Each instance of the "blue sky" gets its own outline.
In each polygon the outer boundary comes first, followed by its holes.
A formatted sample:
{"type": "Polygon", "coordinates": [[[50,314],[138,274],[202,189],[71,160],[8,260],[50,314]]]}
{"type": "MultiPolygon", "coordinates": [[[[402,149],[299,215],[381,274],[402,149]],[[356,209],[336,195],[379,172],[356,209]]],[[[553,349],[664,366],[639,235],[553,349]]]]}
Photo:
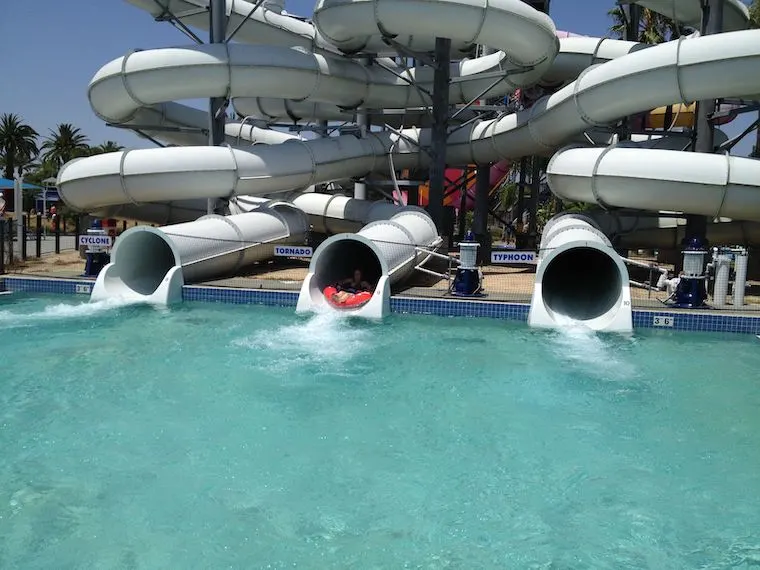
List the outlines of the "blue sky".
{"type": "MultiPolygon", "coordinates": [[[[39,0],[35,2],[4,0],[0,18],[0,32],[7,57],[3,63],[3,78],[11,81],[0,89],[0,112],[16,112],[43,135],[58,123],[69,122],[79,126],[95,145],[107,140],[115,140],[127,147],[149,147],[153,144],[125,131],[105,126],[92,112],[87,101],[86,90],[90,79],[101,66],[135,48],[148,48],[189,44],[190,40],[166,23],[157,23],[146,13],[121,0],[39,0]]],[[[553,0],[551,16],[559,29],[592,36],[605,36],[609,25],[607,12],[614,4],[614,0],[553,0]]],[[[309,16],[315,4],[314,0],[287,0],[285,9],[294,14],[309,16]]],[[[750,118],[742,118],[726,129],[731,134],[739,132],[750,118]]],[[[737,154],[747,154],[751,149],[751,142],[747,141],[735,149],[737,154]]]]}

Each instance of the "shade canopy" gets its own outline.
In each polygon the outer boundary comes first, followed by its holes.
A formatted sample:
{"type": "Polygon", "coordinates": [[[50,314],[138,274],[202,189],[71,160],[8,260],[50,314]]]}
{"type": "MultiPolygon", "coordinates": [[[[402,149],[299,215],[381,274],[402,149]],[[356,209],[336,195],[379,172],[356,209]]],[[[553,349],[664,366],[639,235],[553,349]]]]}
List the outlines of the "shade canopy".
{"type": "MultiPolygon", "coordinates": [[[[4,178],[0,178],[0,190],[12,190],[14,187],[14,181],[10,179],[4,178]]],[[[42,187],[29,183],[23,183],[23,190],[42,190],[42,187]]]]}

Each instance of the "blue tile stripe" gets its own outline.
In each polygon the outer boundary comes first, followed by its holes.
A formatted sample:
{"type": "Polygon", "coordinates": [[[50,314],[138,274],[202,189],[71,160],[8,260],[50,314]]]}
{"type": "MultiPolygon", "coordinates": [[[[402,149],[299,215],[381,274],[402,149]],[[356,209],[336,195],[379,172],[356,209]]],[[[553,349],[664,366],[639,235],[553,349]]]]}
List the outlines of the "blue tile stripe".
{"type": "MultiPolygon", "coordinates": [[[[696,312],[682,312],[666,310],[647,310],[633,310],[634,328],[660,328],[668,330],[727,333],[760,334],[760,316],[753,316],[700,311],[696,312]]],[[[528,321],[529,304],[497,302],[481,300],[432,299],[394,295],[391,299],[391,309],[394,313],[445,316],[478,317],[528,321]]],[[[182,299],[189,301],[295,307],[299,292],[198,286],[184,286],[182,299]]],[[[76,295],[89,295],[94,281],[86,280],[6,276],[0,278],[0,291],[7,290],[15,292],[76,295]]]]}

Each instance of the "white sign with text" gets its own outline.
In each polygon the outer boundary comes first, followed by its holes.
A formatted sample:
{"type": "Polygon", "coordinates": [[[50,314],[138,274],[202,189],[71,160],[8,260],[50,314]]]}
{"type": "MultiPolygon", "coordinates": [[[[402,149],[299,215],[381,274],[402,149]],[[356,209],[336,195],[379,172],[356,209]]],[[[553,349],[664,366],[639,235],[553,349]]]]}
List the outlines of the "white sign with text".
{"type": "Polygon", "coordinates": [[[274,255],[280,257],[290,257],[311,258],[313,254],[313,248],[304,246],[274,246],[274,255]]]}
{"type": "Polygon", "coordinates": [[[79,238],[78,247],[111,247],[113,243],[113,237],[106,235],[80,235],[79,238]]]}
{"type": "Polygon", "coordinates": [[[492,251],[491,256],[491,263],[496,264],[537,264],[537,254],[532,251],[504,250],[500,251],[492,251]]]}

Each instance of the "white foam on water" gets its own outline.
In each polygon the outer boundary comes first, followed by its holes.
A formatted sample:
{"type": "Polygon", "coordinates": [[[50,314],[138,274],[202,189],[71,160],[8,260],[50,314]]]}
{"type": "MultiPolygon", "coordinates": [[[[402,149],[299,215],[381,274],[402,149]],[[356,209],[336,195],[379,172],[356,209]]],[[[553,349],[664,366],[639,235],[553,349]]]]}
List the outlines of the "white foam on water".
{"type": "Polygon", "coordinates": [[[636,366],[620,357],[618,347],[582,322],[566,316],[557,315],[556,320],[561,326],[555,330],[553,338],[557,356],[597,378],[613,381],[628,380],[637,374],[636,366]]]}
{"type": "Polygon", "coordinates": [[[277,354],[280,363],[310,361],[320,363],[339,363],[348,361],[366,350],[370,340],[370,331],[364,328],[352,326],[352,321],[346,314],[331,310],[314,314],[293,324],[280,327],[273,330],[261,330],[252,335],[233,341],[232,345],[260,351],[270,351],[277,354]]]}
{"type": "Polygon", "coordinates": [[[135,304],[135,302],[119,298],[113,298],[95,302],[86,302],[75,304],[62,303],[44,306],[41,310],[28,313],[12,311],[13,310],[0,311],[0,328],[10,328],[33,325],[38,322],[56,320],[76,319],[90,317],[126,306],[135,304]]]}

